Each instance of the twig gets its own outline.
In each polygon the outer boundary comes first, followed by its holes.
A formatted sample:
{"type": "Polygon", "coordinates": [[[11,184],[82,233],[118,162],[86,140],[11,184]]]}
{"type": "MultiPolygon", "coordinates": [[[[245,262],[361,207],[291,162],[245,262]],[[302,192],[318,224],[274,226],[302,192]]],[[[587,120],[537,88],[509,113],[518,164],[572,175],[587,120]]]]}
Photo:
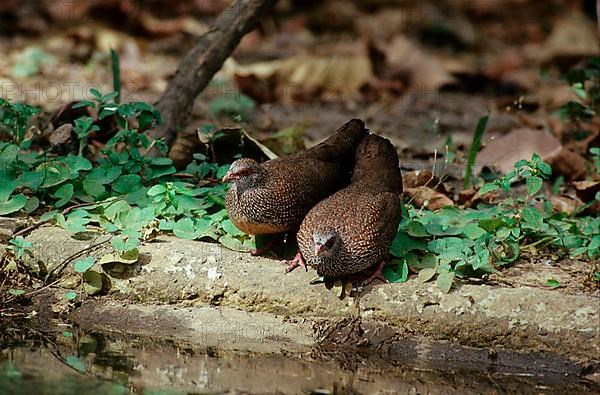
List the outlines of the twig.
{"type": "Polygon", "coordinates": [[[58,265],[49,272],[44,280],[46,282],[53,276],[56,271],[56,275],[60,275],[65,268],[70,262],[84,254],[84,253],[89,252],[105,244],[112,239],[112,237],[103,241],[89,246],[71,255],[58,265]]]}
{"type": "MultiPolygon", "coordinates": [[[[21,235],[26,234],[36,229],[46,223],[50,222],[52,218],[41,221],[39,221],[27,227],[22,229],[19,231],[14,233],[12,237],[14,238],[21,235]]],[[[78,208],[96,205],[99,203],[95,202],[93,203],[82,203],[74,205],[64,209],[61,213],[62,215],[66,215],[75,209],[78,208]]]]}
{"type": "Polygon", "coordinates": [[[275,5],[276,0],[237,0],[230,5],[217,19],[208,32],[199,38],[195,47],[188,52],[179,65],[177,71],[166,90],[156,105],[162,116],[162,122],[160,126],[150,131],[152,138],[164,138],[167,144],[171,144],[175,137],[176,133],[184,128],[196,97],[203,91],[226,60],[237,46],[242,37],[257,26],[262,16],[275,5]]]}
{"type": "Polygon", "coordinates": [[[521,249],[526,249],[537,246],[538,245],[545,242],[550,241],[552,241],[556,238],[553,236],[547,236],[545,237],[540,239],[532,243],[522,246],[521,249]]]}

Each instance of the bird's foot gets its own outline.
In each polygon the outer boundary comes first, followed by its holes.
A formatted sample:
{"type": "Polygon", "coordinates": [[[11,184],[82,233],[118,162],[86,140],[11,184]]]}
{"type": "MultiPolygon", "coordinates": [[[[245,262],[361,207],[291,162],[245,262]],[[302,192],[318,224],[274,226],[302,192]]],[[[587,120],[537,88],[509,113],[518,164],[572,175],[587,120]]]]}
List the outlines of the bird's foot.
{"type": "Polygon", "coordinates": [[[288,260],[282,261],[282,263],[287,265],[286,272],[287,273],[288,273],[294,270],[294,269],[298,267],[303,267],[307,272],[308,270],[301,254],[299,250],[292,260],[288,260]]]}
{"type": "Polygon", "coordinates": [[[362,286],[365,286],[369,284],[376,279],[378,279],[385,283],[389,283],[389,282],[385,277],[382,271],[386,264],[385,260],[383,260],[377,267],[375,271],[368,278],[362,282],[362,286]]]}

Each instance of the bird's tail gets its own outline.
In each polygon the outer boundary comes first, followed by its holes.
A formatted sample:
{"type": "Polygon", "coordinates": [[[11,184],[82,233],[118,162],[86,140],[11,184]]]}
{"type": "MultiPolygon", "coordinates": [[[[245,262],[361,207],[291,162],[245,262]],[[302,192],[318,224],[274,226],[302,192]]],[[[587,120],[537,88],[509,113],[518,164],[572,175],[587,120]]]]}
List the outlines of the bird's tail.
{"type": "Polygon", "coordinates": [[[330,162],[339,162],[342,164],[350,164],[350,169],[356,148],[362,139],[368,132],[363,121],[359,119],[351,119],[343,125],[333,134],[322,142],[306,151],[304,154],[317,159],[330,162]]]}
{"type": "Polygon", "coordinates": [[[399,194],[402,192],[402,179],[399,164],[399,160],[397,152],[390,140],[373,134],[370,134],[363,138],[356,150],[354,169],[352,179],[353,183],[358,181],[365,182],[371,182],[384,189],[399,194]]]}

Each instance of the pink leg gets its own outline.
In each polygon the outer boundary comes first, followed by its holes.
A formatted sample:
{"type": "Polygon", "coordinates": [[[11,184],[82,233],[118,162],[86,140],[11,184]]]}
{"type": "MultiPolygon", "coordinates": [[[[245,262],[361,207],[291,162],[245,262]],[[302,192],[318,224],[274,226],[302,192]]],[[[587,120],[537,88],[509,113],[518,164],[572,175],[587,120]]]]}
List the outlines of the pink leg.
{"type": "Polygon", "coordinates": [[[295,268],[299,267],[303,267],[306,271],[308,270],[305,263],[303,258],[299,250],[298,251],[292,260],[287,261],[289,260],[282,261],[282,263],[287,265],[286,272],[287,273],[292,272],[295,268]]]}
{"type": "Polygon", "coordinates": [[[272,251],[273,247],[282,240],[283,236],[282,234],[278,234],[272,237],[272,238],[264,247],[250,250],[250,254],[253,256],[259,256],[263,255],[268,252],[272,251]]]}
{"type": "Polygon", "coordinates": [[[389,283],[389,282],[384,276],[382,271],[386,264],[385,260],[383,260],[377,267],[373,274],[363,281],[362,286],[365,286],[369,284],[376,279],[378,279],[385,283],[389,283]]]}

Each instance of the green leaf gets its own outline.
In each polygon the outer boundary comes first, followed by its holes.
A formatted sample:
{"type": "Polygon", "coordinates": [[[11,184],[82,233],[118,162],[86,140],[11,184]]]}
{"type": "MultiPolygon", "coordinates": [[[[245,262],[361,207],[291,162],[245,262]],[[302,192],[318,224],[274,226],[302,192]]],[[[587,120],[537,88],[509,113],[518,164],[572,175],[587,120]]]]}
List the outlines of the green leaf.
{"type": "Polygon", "coordinates": [[[422,283],[426,282],[430,280],[435,276],[436,272],[437,272],[435,268],[425,268],[421,270],[420,270],[417,277],[418,281],[422,282],[422,283]]]}
{"type": "Polygon", "coordinates": [[[481,146],[481,142],[487,123],[489,116],[485,116],[480,118],[478,122],[474,133],[472,142],[470,147],[468,156],[467,167],[463,186],[466,190],[472,181],[473,177],[473,167],[479,150],[481,146]]]}
{"type": "Polygon", "coordinates": [[[543,162],[538,163],[537,165],[538,169],[543,173],[541,174],[545,175],[547,179],[552,173],[552,167],[548,163],[541,161],[543,162]]]}
{"type": "Polygon", "coordinates": [[[227,219],[222,222],[221,221],[221,226],[226,233],[231,235],[232,236],[236,237],[243,236],[246,234],[240,230],[228,219],[227,219]]]}
{"type": "Polygon", "coordinates": [[[102,184],[108,184],[113,182],[120,176],[122,172],[122,168],[119,166],[115,166],[111,164],[105,164],[91,170],[86,176],[86,180],[95,181],[102,184]]]}
{"type": "Polygon", "coordinates": [[[209,218],[201,218],[195,222],[195,230],[199,233],[198,238],[208,237],[214,239],[212,240],[216,240],[219,238],[215,231],[214,222],[209,218]]]}
{"type": "Polygon", "coordinates": [[[161,184],[156,184],[158,185],[155,185],[148,190],[147,194],[152,197],[162,194],[164,194],[167,190],[166,186],[161,184]]]}
{"type": "Polygon", "coordinates": [[[172,232],[178,237],[184,239],[193,240],[199,237],[201,232],[196,229],[193,222],[191,218],[183,218],[176,222],[172,232]]]}
{"type": "Polygon", "coordinates": [[[486,234],[486,231],[478,225],[476,224],[471,223],[466,225],[463,230],[463,234],[470,239],[474,240],[480,237],[485,234],[486,234]]]}
{"type": "Polygon", "coordinates": [[[139,238],[132,234],[131,237],[127,237],[123,236],[118,237],[114,237],[111,241],[112,246],[117,252],[121,254],[139,247],[139,238]]]}
{"type": "Polygon", "coordinates": [[[78,233],[87,231],[86,225],[89,223],[89,219],[76,216],[70,215],[66,220],[65,226],[67,231],[71,233],[78,233]]]}
{"type": "Polygon", "coordinates": [[[16,212],[22,209],[26,205],[27,201],[27,197],[23,194],[19,194],[5,202],[0,202],[0,215],[4,215],[16,212]]]}
{"type": "Polygon", "coordinates": [[[90,195],[96,199],[100,199],[106,194],[106,190],[102,184],[96,181],[92,180],[84,179],[83,184],[83,188],[86,193],[90,195]]]}
{"type": "Polygon", "coordinates": [[[169,166],[173,164],[172,160],[170,158],[164,157],[154,157],[148,159],[149,163],[154,166],[169,166]]]}
{"type": "Polygon", "coordinates": [[[175,225],[175,221],[166,219],[162,218],[164,219],[160,219],[159,224],[159,229],[161,230],[172,231],[175,225]]]}
{"type": "Polygon", "coordinates": [[[77,177],[78,173],[81,171],[87,171],[92,170],[92,166],[91,162],[87,159],[83,157],[74,155],[70,155],[61,159],[61,161],[67,164],[67,166],[71,169],[73,177],[77,177]]]}
{"type": "Polygon", "coordinates": [[[438,274],[437,281],[437,285],[441,291],[448,294],[451,288],[455,275],[453,272],[442,272],[438,274]]]}
{"type": "Polygon", "coordinates": [[[504,225],[504,221],[502,219],[498,218],[493,218],[489,219],[483,219],[479,221],[479,226],[488,232],[493,232],[498,228],[503,225],[504,225]]]}
{"type": "Polygon", "coordinates": [[[7,291],[10,295],[15,296],[20,296],[26,293],[24,292],[26,291],[19,289],[17,289],[11,288],[7,291]]]}
{"type": "Polygon", "coordinates": [[[176,171],[175,167],[171,165],[165,166],[159,166],[153,165],[146,168],[146,175],[147,179],[152,180],[168,175],[170,175],[176,173],[176,171]]]}
{"type": "Polygon", "coordinates": [[[78,273],[84,273],[90,269],[94,264],[96,259],[92,256],[88,256],[88,257],[80,259],[77,259],[74,263],[74,271],[78,273]]]}
{"type": "Polygon", "coordinates": [[[406,259],[402,259],[401,261],[397,261],[397,265],[386,265],[383,270],[384,277],[392,283],[403,282],[407,281],[408,277],[409,270],[408,269],[408,265],[406,259]]]}
{"type": "Polygon", "coordinates": [[[429,236],[429,234],[426,229],[424,225],[420,222],[412,220],[408,225],[407,224],[406,230],[409,235],[413,237],[425,237],[429,236]]]}
{"type": "Polygon", "coordinates": [[[38,209],[40,205],[40,203],[39,199],[35,196],[31,196],[24,207],[25,211],[30,214],[31,213],[38,209]]]}
{"type": "Polygon", "coordinates": [[[486,183],[479,189],[479,193],[482,195],[486,193],[494,191],[498,189],[499,187],[497,184],[493,183],[486,183]]]}
{"type": "Polygon", "coordinates": [[[542,215],[539,210],[534,207],[529,206],[523,209],[522,214],[524,219],[531,228],[536,229],[541,228],[543,223],[543,219],[542,215]]]}
{"type": "Polygon", "coordinates": [[[19,184],[23,187],[31,189],[33,191],[37,191],[44,181],[44,176],[43,171],[25,171],[20,174],[18,180],[19,184]]]}
{"type": "Polygon", "coordinates": [[[547,285],[550,287],[554,288],[558,288],[562,286],[561,285],[558,280],[552,279],[548,279],[547,281],[547,285]]]}
{"type": "Polygon", "coordinates": [[[102,275],[98,272],[91,270],[87,270],[83,275],[84,282],[83,287],[85,292],[89,295],[94,295],[98,293],[102,290],[102,286],[103,282],[102,279],[102,275]]]}
{"type": "Polygon", "coordinates": [[[70,291],[71,292],[66,292],[64,295],[65,298],[70,301],[75,299],[77,296],[78,295],[74,292],[70,291]]]}
{"type": "Polygon", "coordinates": [[[66,163],[60,162],[53,162],[40,166],[40,170],[45,178],[42,187],[47,188],[55,186],[61,184],[67,180],[71,179],[71,173],[70,169],[66,163]]]}
{"type": "Polygon", "coordinates": [[[424,241],[412,239],[407,233],[403,232],[398,232],[391,246],[390,250],[393,255],[400,258],[405,256],[409,252],[415,250],[419,250],[424,251],[428,249],[424,241]]]}
{"type": "Polygon", "coordinates": [[[131,264],[136,263],[139,259],[139,249],[135,248],[131,250],[126,251],[121,254],[106,254],[99,260],[98,264],[103,265],[107,263],[111,263],[116,262],[124,264],[131,264]]]}
{"type": "Polygon", "coordinates": [[[119,177],[111,186],[114,191],[122,194],[126,194],[143,187],[142,179],[139,175],[133,174],[124,175],[119,177]]]}
{"type": "Polygon", "coordinates": [[[234,251],[247,252],[255,248],[256,248],[254,242],[254,238],[248,238],[243,241],[229,234],[225,234],[218,238],[218,242],[227,248],[234,251]]]}
{"type": "Polygon", "coordinates": [[[0,185],[0,203],[3,202],[7,202],[10,196],[16,188],[17,187],[17,183],[13,181],[9,181],[7,182],[1,182],[0,185]]]}
{"type": "Polygon", "coordinates": [[[539,192],[542,188],[543,182],[542,178],[541,178],[537,176],[529,176],[531,177],[527,177],[526,182],[527,191],[530,196],[532,196],[539,192]]]}
{"type": "Polygon", "coordinates": [[[465,251],[469,249],[464,240],[460,238],[452,237],[446,237],[430,241],[427,246],[428,250],[433,253],[437,254],[439,258],[446,259],[450,261],[459,260],[463,260],[466,258],[465,251]]]}
{"type": "Polygon", "coordinates": [[[73,198],[74,188],[72,184],[68,183],[58,188],[52,195],[52,196],[60,200],[55,203],[55,207],[59,208],[65,205],[73,198]]]}
{"type": "Polygon", "coordinates": [[[69,366],[78,371],[82,373],[86,373],[86,368],[85,364],[76,356],[74,355],[70,355],[66,357],[66,362],[69,366]]]}
{"type": "Polygon", "coordinates": [[[122,200],[119,200],[108,203],[104,210],[104,215],[110,220],[115,222],[116,218],[122,214],[126,213],[131,210],[131,206],[126,202],[122,200]]]}

